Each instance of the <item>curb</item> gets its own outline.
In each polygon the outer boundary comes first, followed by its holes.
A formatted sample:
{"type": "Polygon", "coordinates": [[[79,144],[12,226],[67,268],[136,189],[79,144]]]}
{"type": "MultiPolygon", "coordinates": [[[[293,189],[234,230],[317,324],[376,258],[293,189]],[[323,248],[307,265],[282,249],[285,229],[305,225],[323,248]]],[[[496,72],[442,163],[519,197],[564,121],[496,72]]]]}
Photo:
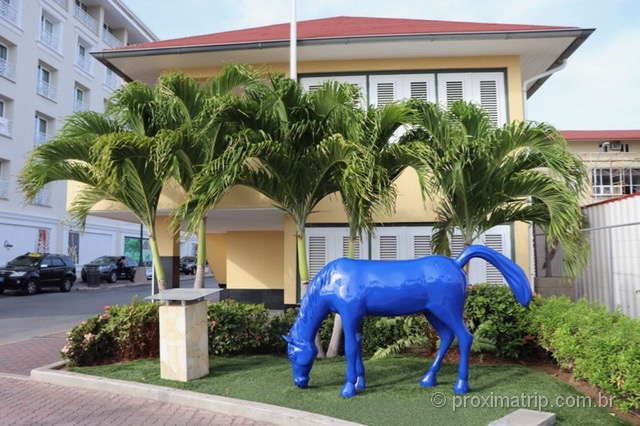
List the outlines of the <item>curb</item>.
{"type": "Polygon", "coordinates": [[[159,386],[86,375],[78,373],[59,370],[67,364],[64,360],[32,370],[30,374],[31,379],[38,382],[97,391],[103,391],[116,394],[144,398],[162,402],[172,403],[222,414],[281,425],[311,425],[356,426],[360,424],[333,418],[313,413],[256,402],[240,400],[159,386]]]}

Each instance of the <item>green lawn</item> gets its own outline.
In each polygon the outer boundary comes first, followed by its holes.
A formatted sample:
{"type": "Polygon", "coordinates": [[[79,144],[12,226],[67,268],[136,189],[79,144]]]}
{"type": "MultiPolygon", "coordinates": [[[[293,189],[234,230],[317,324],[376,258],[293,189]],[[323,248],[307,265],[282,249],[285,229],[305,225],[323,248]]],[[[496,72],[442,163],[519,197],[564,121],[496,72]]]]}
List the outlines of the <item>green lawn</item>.
{"type": "Polygon", "coordinates": [[[540,409],[558,414],[558,424],[573,425],[629,425],[602,408],[557,407],[557,402],[572,406],[585,404],[586,398],[570,386],[542,372],[519,365],[471,365],[470,392],[466,397],[452,394],[452,385],[457,376],[457,365],[444,365],[439,375],[439,386],[432,388],[420,388],[418,382],[431,360],[412,356],[394,357],[379,361],[365,361],[367,388],[352,399],[342,399],[339,394],[343,382],[345,366],[344,358],[317,361],[312,371],[308,389],[299,389],[294,386],[288,360],[282,357],[267,356],[211,358],[209,376],[185,383],[159,379],[160,369],[158,360],[141,360],[130,363],[97,367],[73,368],[75,372],[177,388],[288,407],[370,425],[462,424],[467,425],[485,425],[519,408],[540,409]]]}

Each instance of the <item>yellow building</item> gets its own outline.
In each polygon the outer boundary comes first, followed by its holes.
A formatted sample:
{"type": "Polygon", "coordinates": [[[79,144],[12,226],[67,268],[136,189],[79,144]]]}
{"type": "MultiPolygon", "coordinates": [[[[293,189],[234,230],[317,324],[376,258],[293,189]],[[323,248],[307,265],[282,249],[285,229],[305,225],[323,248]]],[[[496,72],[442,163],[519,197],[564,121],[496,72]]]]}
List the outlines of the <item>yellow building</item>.
{"type": "MultiPolygon", "coordinates": [[[[591,34],[594,30],[570,27],[494,24],[398,19],[339,17],[299,22],[297,26],[297,78],[307,89],[327,79],[347,81],[360,86],[368,103],[379,105],[403,98],[416,97],[444,104],[461,99],[475,101],[486,109],[497,124],[524,119],[524,100],[533,94],[591,34]]],[[[208,218],[207,241],[209,263],[218,281],[226,284],[228,297],[254,302],[263,302],[272,307],[295,304],[299,297],[296,269],[295,227],[293,221],[255,191],[239,187],[234,189],[208,218]]],[[[152,86],[162,72],[179,70],[197,79],[205,79],[215,74],[227,63],[250,64],[266,71],[289,71],[289,23],[263,27],[133,45],[96,53],[95,57],[126,80],[140,80],[152,86]]],[[[376,232],[361,242],[358,252],[360,258],[382,259],[411,258],[428,254],[433,214],[429,205],[424,206],[414,173],[408,170],[397,181],[399,194],[395,213],[389,217],[380,217],[376,232]]],[[[346,220],[339,202],[333,196],[323,201],[308,221],[307,242],[311,276],[329,260],[344,255],[347,232],[346,220]]],[[[532,269],[531,232],[526,223],[504,224],[486,233],[480,242],[501,251],[528,271],[532,269]]],[[[502,282],[502,277],[482,260],[471,264],[470,282],[502,282]]],[[[178,254],[176,242],[166,233],[160,236],[161,254],[169,267],[175,265],[178,254]]],[[[179,193],[167,192],[161,214],[165,214],[180,200],[179,193]]],[[[124,218],[127,214],[105,206],[94,211],[97,215],[124,218]]],[[[177,284],[176,268],[166,275],[177,284]]],[[[459,249],[460,241],[453,240],[453,252],[459,249]]]]}

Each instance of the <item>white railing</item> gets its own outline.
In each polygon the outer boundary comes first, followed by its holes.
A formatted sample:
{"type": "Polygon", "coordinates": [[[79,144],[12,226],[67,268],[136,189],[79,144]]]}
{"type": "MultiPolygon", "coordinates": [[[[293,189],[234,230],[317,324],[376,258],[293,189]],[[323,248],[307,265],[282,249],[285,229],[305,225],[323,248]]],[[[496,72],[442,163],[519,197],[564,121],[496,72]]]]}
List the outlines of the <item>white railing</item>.
{"type": "Polygon", "coordinates": [[[88,73],[92,72],[91,71],[91,58],[80,54],[77,54],[76,59],[76,65],[84,71],[88,73]]]}
{"type": "Polygon", "coordinates": [[[53,0],[57,3],[66,10],[67,10],[67,0],[53,0]]]}
{"type": "Polygon", "coordinates": [[[57,91],[56,87],[49,84],[43,81],[39,80],[38,79],[37,88],[37,93],[49,99],[54,100],[56,99],[57,95],[57,91]]]}
{"type": "Polygon", "coordinates": [[[16,25],[18,24],[18,10],[10,5],[4,2],[5,1],[0,1],[0,17],[1,17],[16,25]]]}
{"type": "Polygon", "coordinates": [[[120,79],[115,73],[111,72],[112,73],[106,73],[105,76],[105,80],[104,82],[107,87],[114,90],[118,88],[120,84],[120,79]]]}
{"type": "Polygon", "coordinates": [[[74,17],[75,17],[83,24],[89,29],[96,34],[98,33],[98,22],[87,13],[78,6],[74,4],[73,13],[74,17]]]}
{"type": "Polygon", "coordinates": [[[42,189],[37,194],[35,198],[33,199],[32,204],[36,205],[49,206],[51,202],[51,191],[42,189]]]}
{"type": "Polygon", "coordinates": [[[15,66],[12,64],[3,59],[0,59],[0,74],[4,77],[13,81],[15,78],[15,66]]]}
{"type": "Polygon", "coordinates": [[[5,136],[10,137],[12,133],[12,121],[7,119],[8,118],[0,117],[0,135],[4,135],[5,136]]]}
{"type": "Polygon", "coordinates": [[[40,41],[47,46],[56,51],[60,50],[59,49],[59,39],[53,34],[43,29],[42,29],[40,33],[40,41]]]}
{"type": "Polygon", "coordinates": [[[77,112],[88,111],[89,109],[89,105],[77,99],[74,100],[73,112],[77,112]]]}
{"type": "Polygon", "coordinates": [[[102,38],[107,44],[114,48],[120,47],[124,45],[125,44],[109,32],[105,30],[104,29],[102,38]]]}
{"type": "Polygon", "coordinates": [[[49,140],[49,136],[47,133],[43,133],[39,131],[36,131],[34,135],[34,146],[38,146],[43,144],[45,143],[49,140]]]}
{"type": "Polygon", "coordinates": [[[7,181],[0,180],[0,198],[5,199],[9,198],[8,197],[9,182],[7,181]]]}

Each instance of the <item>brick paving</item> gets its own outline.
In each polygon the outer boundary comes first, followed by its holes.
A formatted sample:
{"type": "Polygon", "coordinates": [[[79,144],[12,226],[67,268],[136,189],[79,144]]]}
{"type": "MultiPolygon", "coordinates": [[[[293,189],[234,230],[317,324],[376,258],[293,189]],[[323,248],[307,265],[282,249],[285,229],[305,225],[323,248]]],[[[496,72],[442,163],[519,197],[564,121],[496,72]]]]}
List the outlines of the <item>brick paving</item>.
{"type": "Polygon", "coordinates": [[[59,352],[66,342],[66,332],[0,345],[0,425],[101,425],[105,424],[124,425],[217,425],[260,426],[269,424],[240,417],[234,417],[214,412],[140,398],[135,398],[108,393],[48,384],[29,380],[30,370],[60,361],[59,352]]]}

